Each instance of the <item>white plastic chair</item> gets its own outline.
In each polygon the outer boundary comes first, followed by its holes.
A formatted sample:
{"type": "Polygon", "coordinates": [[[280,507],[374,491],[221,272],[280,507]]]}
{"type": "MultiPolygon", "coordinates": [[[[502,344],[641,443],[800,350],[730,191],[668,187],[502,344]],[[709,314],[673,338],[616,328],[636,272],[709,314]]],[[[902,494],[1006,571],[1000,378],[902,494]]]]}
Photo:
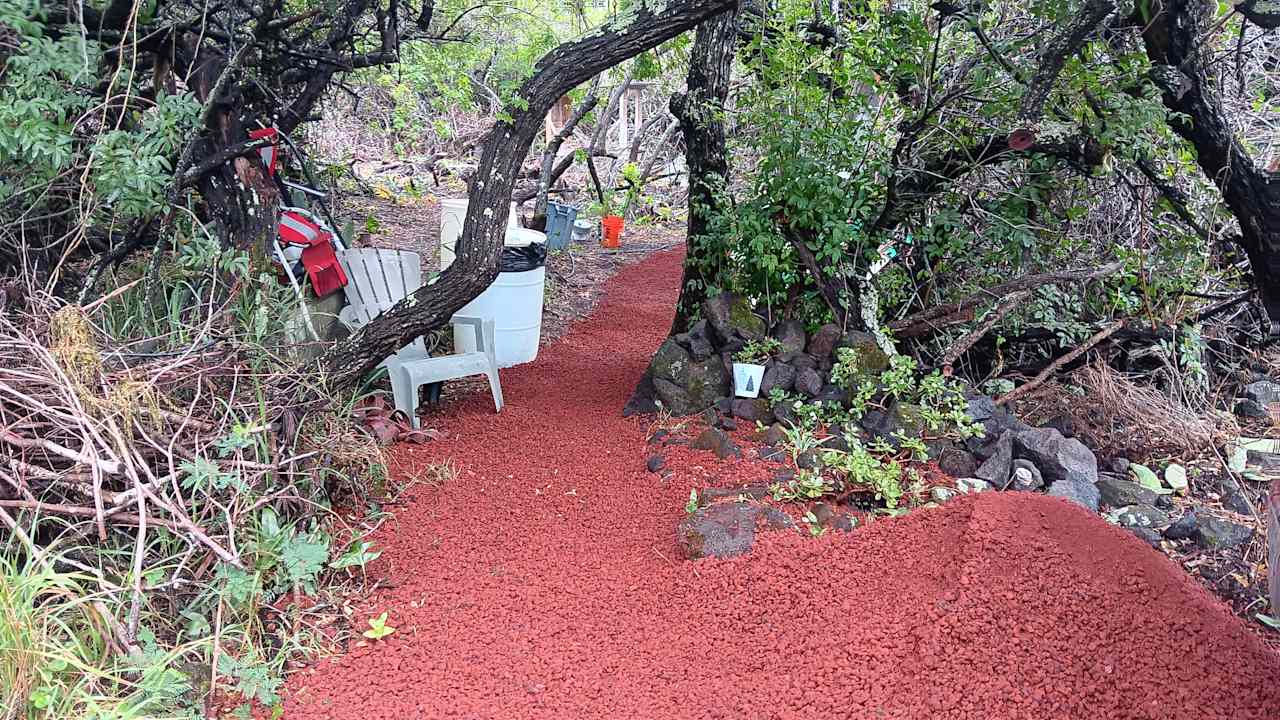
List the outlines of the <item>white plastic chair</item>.
{"type": "MultiPolygon", "coordinates": [[[[381,363],[387,370],[392,384],[395,407],[408,415],[414,428],[421,427],[416,412],[418,391],[424,385],[483,373],[488,379],[496,410],[500,412],[504,404],[499,379],[495,348],[495,320],[455,314],[451,319],[452,324],[470,326],[475,330],[476,350],[472,352],[432,357],[420,336],[381,363]]],[[[339,315],[340,321],[354,332],[422,286],[421,259],[416,252],[363,248],[341,251],[337,253],[349,281],[344,289],[348,302],[339,315]]]]}

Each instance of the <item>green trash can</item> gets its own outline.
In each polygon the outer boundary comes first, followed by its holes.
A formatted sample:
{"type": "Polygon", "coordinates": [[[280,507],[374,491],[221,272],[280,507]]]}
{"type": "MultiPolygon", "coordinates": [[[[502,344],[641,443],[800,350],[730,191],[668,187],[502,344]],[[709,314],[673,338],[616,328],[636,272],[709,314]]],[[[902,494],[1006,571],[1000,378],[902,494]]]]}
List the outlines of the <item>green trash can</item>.
{"type": "Polygon", "coordinates": [[[547,250],[554,250],[562,249],[568,245],[571,238],[572,230],[578,211],[576,207],[553,202],[547,204],[545,233],[547,238],[547,250]]]}

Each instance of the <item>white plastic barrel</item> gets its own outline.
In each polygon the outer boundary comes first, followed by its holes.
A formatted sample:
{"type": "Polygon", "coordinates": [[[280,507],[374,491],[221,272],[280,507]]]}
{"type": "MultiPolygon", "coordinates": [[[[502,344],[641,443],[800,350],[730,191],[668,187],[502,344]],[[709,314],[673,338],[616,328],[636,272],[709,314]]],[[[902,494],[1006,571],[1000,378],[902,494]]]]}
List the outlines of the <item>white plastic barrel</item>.
{"type": "MultiPolygon", "coordinates": [[[[545,279],[545,266],[530,271],[499,273],[497,281],[457,313],[463,315],[495,319],[496,357],[499,367],[504,368],[533,361],[537,356],[540,339],[545,279]]],[[[523,228],[507,229],[506,246],[523,247],[533,243],[546,243],[546,237],[543,233],[523,228]]],[[[471,352],[476,350],[474,331],[470,326],[455,327],[455,348],[457,352],[471,352]]]]}
{"type": "MultiPolygon", "coordinates": [[[[440,237],[440,267],[442,271],[450,265],[456,257],[456,244],[463,227],[468,207],[468,198],[450,198],[441,200],[440,237]]],[[[508,229],[518,229],[517,204],[512,202],[507,225],[508,229]]]]}

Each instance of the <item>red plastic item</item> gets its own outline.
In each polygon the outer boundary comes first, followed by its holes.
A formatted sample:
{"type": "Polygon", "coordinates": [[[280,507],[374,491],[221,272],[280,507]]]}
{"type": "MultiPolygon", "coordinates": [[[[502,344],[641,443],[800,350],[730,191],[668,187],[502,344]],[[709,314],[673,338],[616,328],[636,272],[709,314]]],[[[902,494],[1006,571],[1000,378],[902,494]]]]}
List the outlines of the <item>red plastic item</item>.
{"type": "Polygon", "coordinates": [[[259,148],[259,155],[267,169],[268,175],[274,176],[276,172],[279,150],[276,144],[279,132],[276,128],[270,127],[248,132],[250,140],[269,138],[272,144],[259,148]]]}
{"type": "Polygon", "coordinates": [[[602,231],[602,236],[601,245],[606,248],[618,248],[621,244],[621,237],[624,225],[624,219],[620,216],[612,215],[608,215],[601,218],[602,231]]]}
{"type": "Polygon", "coordinates": [[[303,247],[302,261],[315,293],[319,297],[324,297],[345,286],[349,280],[338,261],[331,242],[332,235],[319,225],[298,211],[284,211],[278,224],[278,231],[281,241],[287,244],[303,247]]]}

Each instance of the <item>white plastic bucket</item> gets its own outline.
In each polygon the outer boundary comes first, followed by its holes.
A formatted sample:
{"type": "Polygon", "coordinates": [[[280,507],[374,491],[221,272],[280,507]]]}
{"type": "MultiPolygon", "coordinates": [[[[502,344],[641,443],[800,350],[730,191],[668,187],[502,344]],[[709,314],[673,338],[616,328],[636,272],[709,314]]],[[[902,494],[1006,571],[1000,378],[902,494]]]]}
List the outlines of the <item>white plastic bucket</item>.
{"type": "MultiPolygon", "coordinates": [[[[468,198],[450,198],[441,200],[440,237],[440,268],[443,272],[456,258],[456,244],[463,227],[468,207],[468,198]]],[[[508,229],[519,229],[517,205],[512,202],[507,225],[508,229]]]]}
{"type": "MultiPolygon", "coordinates": [[[[533,361],[537,356],[540,339],[545,279],[545,266],[524,272],[499,273],[497,280],[479,296],[459,311],[457,314],[495,319],[496,358],[500,369],[533,361]]],[[[523,228],[508,229],[507,246],[526,246],[532,243],[545,243],[546,237],[543,233],[523,228]]],[[[455,348],[457,352],[471,352],[477,350],[472,327],[462,326],[454,329],[455,348]]]]}
{"type": "Polygon", "coordinates": [[[735,396],[746,398],[758,398],[760,386],[766,366],[744,363],[733,363],[733,369],[735,396]]]}

